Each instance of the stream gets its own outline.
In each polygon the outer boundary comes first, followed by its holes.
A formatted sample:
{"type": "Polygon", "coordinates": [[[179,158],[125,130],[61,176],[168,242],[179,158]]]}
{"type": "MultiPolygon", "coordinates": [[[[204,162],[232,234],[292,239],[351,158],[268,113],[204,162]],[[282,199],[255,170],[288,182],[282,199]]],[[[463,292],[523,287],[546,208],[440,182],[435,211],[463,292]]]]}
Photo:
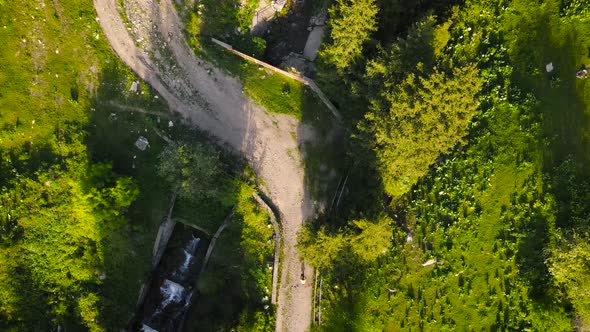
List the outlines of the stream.
{"type": "Polygon", "coordinates": [[[190,306],[199,296],[195,288],[200,268],[207,249],[208,240],[206,235],[182,224],[177,224],[163,256],[152,276],[151,282],[144,301],[139,310],[132,324],[131,331],[158,332],[172,332],[182,330],[184,320],[190,306]]]}

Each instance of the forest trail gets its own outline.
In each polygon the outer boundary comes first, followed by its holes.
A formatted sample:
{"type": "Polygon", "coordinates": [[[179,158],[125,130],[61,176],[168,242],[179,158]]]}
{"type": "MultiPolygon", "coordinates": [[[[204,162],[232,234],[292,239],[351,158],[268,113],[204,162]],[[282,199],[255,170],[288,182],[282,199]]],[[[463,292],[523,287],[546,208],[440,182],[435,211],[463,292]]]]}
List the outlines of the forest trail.
{"type": "MultiPolygon", "coordinates": [[[[244,96],[240,82],[217,69],[213,65],[196,58],[184,39],[182,24],[170,0],[153,1],[149,0],[125,0],[125,14],[131,25],[125,27],[117,0],[93,0],[100,25],[111,46],[121,59],[128,66],[141,78],[152,86],[167,101],[170,108],[184,116],[192,124],[216,137],[248,160],[264,183],[263,189],[280,210],[282,227],[283,255],[277,314],[277,331],[301,332],[309,330],[311,320],[312,282],[301,285],[299,279],[303,264],[296,250],[297,234],[305,221],[313,215],[312,203],[305,191],[303,169],[296,134],[301,124],[291,116],[269,113],[244,96]]],[[[314,274],[309,268],[305,271],[308,278],[314,274]]]]}

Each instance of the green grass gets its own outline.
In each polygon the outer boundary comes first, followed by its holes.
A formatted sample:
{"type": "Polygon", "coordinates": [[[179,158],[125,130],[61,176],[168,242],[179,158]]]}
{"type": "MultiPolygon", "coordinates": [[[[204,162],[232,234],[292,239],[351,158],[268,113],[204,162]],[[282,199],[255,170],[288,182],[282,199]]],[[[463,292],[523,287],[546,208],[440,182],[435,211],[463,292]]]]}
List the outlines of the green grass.
{"type": "Polygon", "coordinates": [[[204,51],[196,51],[202,56],[226,71],[233,76],[239,78],[243,85],[244,93],[256,103],[262,106],[270,112],[275,113],[292,115],[299,119],[302,117],[303,101],[304,95],[312,92],[306,86],[297,81],[261,67],[223,49],[209,41],[203,40],[200,44],[204,51]]]}
{"type": "Polygon", "coordinates": [[[457,8],[451,18],[451,40],[444,51],[447,58],[439,66],[476,61],[486,82],[481,94],[481,109],[472,124],[468,145],[440,159],[404,199],[394,201],[388,209],[400,227],[394,232],[391,252],[374,265],[342,267],[346,263],[336,263],[334,270],[324,275],[324,324],[316,330],[398,331],[404,330],[462,331],[469,330],[533,330],[568,331],[573,329],[577,309],[573,310],[569,298],[550,273],[548,260],[557,240],[579,230],[570,226],[582,222],[580,232],[586,231],[583,211],[561,211],[575,205],[576,196],[567,196],[571,188],[558,187],[558,178],[570,176],[555,168],[573,159],[575,181],[583,184],[590,174],[589,165],[590,81],[575,79],[575,72],[589,63],[590,23],[586,15],[561,13],[558,1],[548,1],[540,5],[527,0],[519,0],[500,6],[498,2],[474,1],[457,8]],[[552,61],[556,71],[547,74],[544,66],[552,61]],[[405,229],[413,231],[413,242],[407,242],[405,229]],[[437,264],[427,267],[421,265],[429,259],[436,259],[437,264]]]}
{"type": "MultiPolygon", "coordinates": [[[[155,174],[153,167],[163,143],[153,132],[152,125],[168,132],[166,118],[158,125],[157,117],[124,112],[108,103],[112,101],[125,105],[144,108],[153,112],[167,112],[167,108],[151,88],[142,82],[139,95],[128,92],[132,82],[137,79],[111,52],[97,23],[91,1],[57,1],[43,5],[29,2],[18,7],[0,3],[0,40],[4,46],[0,51],[0,119],[1,187],[8,199],[20,190],[23,197],[38,199],[33,192],[19,189],[22,180],[43,178],[60,170],[60,181],[77,181],[76,171],[88,163],[111,163],[116,174],[134,177],[141,193],[126,213],[127,223],[94,245],[100,262],[95,269],[105,272],[106,278],[103,282],[93,279],[80,286],[72,276],[63,279],[63,289],[54,285],[35,271],[46,261],[23,250],[35,243],[31,236],[33,229],[17,222],[27,220],[26,210],[15,214],[17,236],[9,239],[4,232],[1,236],[4,245],[0,250],[4,267],[1,271],[3,301],[0,305],[1,327],[10,330],[48,330],[61,325],[71,330],[102,329],[81,319],[79,312],[98,313],[99,325],[111,331],[124,326],[133,313],[140,286],[151,270],[151,248],[159,224],[167,209],[170,190],[155,174]],[[30,298],[26,302],[14,302],[12,286],[29,288],[30,298]],[[142,153],[132,145],[140,134],[150,140],[150,148],[142,153]],[[15,257],[22,257],[21,267],[32,273],[26,278],[18,275],[15,257]],[[95,293],[98,298],[86,297],[80,308],[70,299],[95,293]],[[116,113],[116,121],[109,116],[116,113]],[[27,283],[14,285],[19,280],[27,283]]],[[[79,260],[75,254],[71,262],[49,259],[47,271],[68,263],[73,270],[96,265],[79,260]]],[[[54,245],[46,248],[47,252],[61,252],[65,247],[54,245]]],[[[68,232],[78,232],[80,227],[93,226],[71,224],[68,232]]],[[[66,208],[70,198],[66,192],[62,202],[66,208]]],[[[23,206],[10,199],[4,205],[23,206]]],[[[87,243],[80,243],[79,250],[85,250],[87,243]]],[[[70,216],[63,216],[64,224],[70,216]]],[[[74,203],[73,208],[84,206],[74,203]]],[[[3,217],[2,228],[7,224],[3,217]]],[[[75,247],[76,242],[67,244],[75,247]]]]}
{"type": "Polygon", "coordinates": [[[590,130],[590,85],[587,80],[580,80],[575,77],[575,72],[590,64],[590,24],[586,15],[575,15],[568,17],[560,17],[559,4],[551,2],[544,5],[538,11],[532,12],[525,1],[517,1],[515,5],[516,11],[507,21],[506,30],[510,32],[507,36],[511,61],[515,64],[515,83],[533,92],[539,100],[537,108],[543,118],[543,130],[549,144],[545,154],[545,162],[548,169],[557,166],[571,155],[575,157],[579,167],[585,168],[584,172],[590,175],[590,138],[588,134],[590,130]],[[551,73],[547,73],[544,68],[550,61],[556,69],[551,73]],[[527,30],[522,31],[518,26],[526,26],[527,30]]]}
{"type": "Polygon", "coordinates": [[[186,324],[187,328],[197,328],[201,330],[264,331],[274,331],[274,307],[270,302],[272,286],[272,270],[267,268],[273,264],[274,250],[274,231],[269,217],[265,210],[258,206],[252,196],[253,187],[241,182],[234,216],[229,225],[219,238],[208,266],[197,284],[201,297],[195,305],[186,324]]]}
{"type": "Polygon", "coordinates": [[[247,34],[258,1],[249,1],[245,7],[238,9],[237,2],[233,0],[228,0],[221,3],[206,1],[199,7],[195,8],[190,16],[187,15],[187,23],[186,36],[190,45],[198,56],[212,62],[232,75],[240,79],[243,85],[245,94],[249,96],[252,100],[266,108],[269,112],[292,115],[301,119],[304,95],[309,89],[299,82],[258,66],[224,50],[210,41],[210,37],[215,37],[226,41],[234,46],[238,50],[248,54],[258,53],[258,58],[265,50],[256,50],[259,46],[253,46],[247,34]],[[239,27],[246,34],[234,34],[239,27]],[[240,46],[248,48],[240,49],[240,46]],[[200,11],[201,15],[196,14],[200,11]]]}

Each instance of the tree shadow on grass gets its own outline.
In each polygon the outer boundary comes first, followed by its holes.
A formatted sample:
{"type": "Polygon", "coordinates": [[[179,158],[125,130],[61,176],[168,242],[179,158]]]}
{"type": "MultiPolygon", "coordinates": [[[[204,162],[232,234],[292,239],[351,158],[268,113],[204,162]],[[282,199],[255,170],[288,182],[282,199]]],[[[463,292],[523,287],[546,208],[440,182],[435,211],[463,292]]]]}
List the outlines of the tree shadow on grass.
{"type": "MultiPolygon", "coordinates": [[[[541,123],[535,139],[538,145],[531,148],[541,151],[540,157],[533,157],[532,161],[540,164],[538,168],[544,172],[543,190],[556,196],[558,208],[565,196],[561,194],[565,188],[561,188],[557,181],[552,180],[557,176],[555,168],[572,157],[576,165],[578,176],[587,177],[590,172],[590,114],[588,106],[590,99],[588,82],[577,79],[575,74],[584,60],[588,60],[585,53],[590,43],[588,27],[575,20],[565,20],[559,16],[557,5],[547,6],[536,9],[519,8],[525,13],[517,12],[508,22],[507,37],[510,42],[509,54],[514,67],[512,79],[520,87],[522,92],[532,94],[537,102],[529,114],[523,114],[523,120],[525,124],[541,123]],[[550,63],[554,70],[546,70],[550,63]]],[[[529,216],[519,248],[518,262],[523,276],[530,280],[532,286],[531,297],[542,301],[550,292],[550,278],[545,259],[547,254],[545,251],[555,234],[550,234],[550,223],[555,222],[559,225],[567,225],[568,221],[563,219],[564,213],[558,213],[556,222],[541,213],[529,216]]]]}
{"type": "Polygon", "coordinates": [[[106,235],[101,249],[104,260],[104,276],[100,288],[100,320],[108,330],[115,330],[126,325],[133,316],[142,281],[146,280],[151,271],[152,249],[158,227],[167,210],[171,190],[170,185],[157,176],[155,168],[159,153],[167,143],[156,134],[154,127],[168,136],[168,125],[169,117],[166,105],[154,97],[155,92],[142,82],[137,93],[128,93],[132,78],[120,62],[116,61],[104,69],[100,76],[98,89],[91,103],[90,117],[87,129],[86,142],[89,158],[94,163],[110,163],[117,176],[129,176],[135,178],[140,194],[125,212],[127,222],[118,229],[106,235]],[[155,112],[162,112],[162,116],[141,114],[114,105],[131,106],[155,112]],[[149,140],[149,147],[144,151],[140,151],[134,144],[141,135],[149,140]]]}

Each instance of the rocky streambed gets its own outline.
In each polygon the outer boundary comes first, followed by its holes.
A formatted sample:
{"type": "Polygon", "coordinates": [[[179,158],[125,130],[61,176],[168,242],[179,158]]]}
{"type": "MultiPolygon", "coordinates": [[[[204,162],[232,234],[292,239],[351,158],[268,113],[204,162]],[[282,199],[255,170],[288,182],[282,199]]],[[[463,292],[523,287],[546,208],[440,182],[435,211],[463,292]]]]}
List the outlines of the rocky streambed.
{"type": "Polygon", "coordinates": [[[162,332],[181,331],[185,317],[192,303],[198,299],[199,295],[195,287],[207,248],[209,240],[205,234],[182,224],[177,224],[160,263],[154,271],[146,294],[143,302],[140,306],[135,318],[130,327],[129,331],[162,332]]]}

